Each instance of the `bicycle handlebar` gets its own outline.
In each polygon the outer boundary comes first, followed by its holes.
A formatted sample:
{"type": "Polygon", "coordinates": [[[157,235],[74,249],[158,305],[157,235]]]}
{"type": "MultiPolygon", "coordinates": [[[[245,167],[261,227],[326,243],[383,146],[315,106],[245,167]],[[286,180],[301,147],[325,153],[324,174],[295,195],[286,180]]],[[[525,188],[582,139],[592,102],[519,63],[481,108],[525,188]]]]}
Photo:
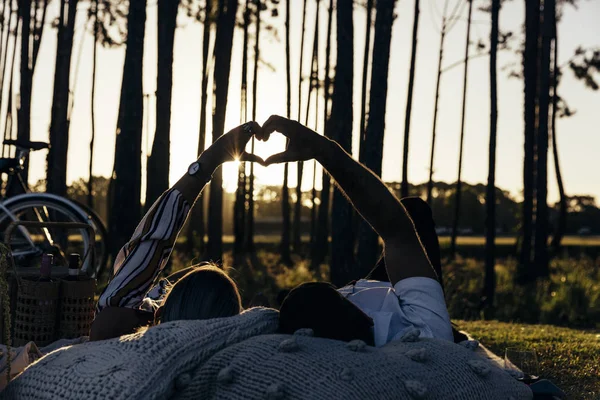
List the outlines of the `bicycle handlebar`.
{"type": "Polygon", "coordinates": [[[49,149],[50,147],[49,143],[43,142],[22,141],[18,140],[7,139],[3,141],[5,145],[13,145],[24,149],[28,149],[34,151],[45,149],[49,149]]]}

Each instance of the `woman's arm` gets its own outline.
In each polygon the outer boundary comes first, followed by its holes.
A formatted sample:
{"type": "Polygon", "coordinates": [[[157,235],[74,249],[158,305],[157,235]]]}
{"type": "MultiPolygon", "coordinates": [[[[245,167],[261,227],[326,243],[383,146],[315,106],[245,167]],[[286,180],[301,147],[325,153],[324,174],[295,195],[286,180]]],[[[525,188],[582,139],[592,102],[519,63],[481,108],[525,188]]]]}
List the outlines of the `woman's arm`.
{"type": "MultiPolygon", "coordinates": [[[[230,131],[221,137],[201,155],[197,161],[199,167],[194,174],[187,173],[170,189],[157,200],[141,221],[129,242],[125,244],[117,255],[113,269],[114,276],[99,298],[96,313],[107,307],[139,308],[145,296],[166,264],[178,235],[194,203],[214,172],[222,163],[239,158],[245,161],[263,162],[261,158],[243,152],[254,131],[261,130],[257,123],[250,123],[230,131]]],[[[190,171],[196,171],[195,165],[190,171]]]]}

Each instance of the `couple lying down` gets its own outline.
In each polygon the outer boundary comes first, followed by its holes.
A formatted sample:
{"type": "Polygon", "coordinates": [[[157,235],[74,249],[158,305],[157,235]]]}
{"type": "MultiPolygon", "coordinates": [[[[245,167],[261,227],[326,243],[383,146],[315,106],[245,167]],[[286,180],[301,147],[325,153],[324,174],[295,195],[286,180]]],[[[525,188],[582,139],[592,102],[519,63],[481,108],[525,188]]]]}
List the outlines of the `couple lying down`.
{"type": "Polygon", "coordinates": [[[194,203],[214,172],[222,163],[236,160],[258,162],[264,165],[316,159],[330,175],[355,208],[384,241],[384,255],[369,276],[337,290],[331,284],[320,282],[305,283],[291,290],[281,304],[279,325],[281,333],[292,333],[301,328],[311,328],[316,336],[346,341],[359,339],[378,347],[395,340],[408,328],[419,328],[421,336],[455,341],[442,289],[439,248],[429,207],[420,198],[409,198],[399,201],[376,175],[356,161],[335,142],[318,134],[297,122],[273,115],[261,126],[253,121],[232,130],[215,141],[189,168],[187,173],[158,199],[139,224],[132,238],[120,251],[114,265],[114,276],[100,297],[90,335],[90,341],[108,339],[135,332],[143,327],[176,320],[195,320],[234,316],[242,311],[240,296],[235,284],[220,268],[208,263],[182,270],[155,285],[155,281],[165,266],[177,237],[194,203]],[[243,150],[252,136],[261,141],[267,141],[273,132],[280,132],[289,139],[287,149],[264,160],[243,150]]]}

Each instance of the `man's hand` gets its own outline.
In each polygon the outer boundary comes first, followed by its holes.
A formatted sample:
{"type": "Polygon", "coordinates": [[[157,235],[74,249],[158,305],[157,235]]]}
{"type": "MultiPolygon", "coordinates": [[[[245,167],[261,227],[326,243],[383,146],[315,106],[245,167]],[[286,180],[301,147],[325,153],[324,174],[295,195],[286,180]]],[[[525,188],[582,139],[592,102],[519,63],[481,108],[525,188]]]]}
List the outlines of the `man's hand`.
{"type": "Polygon", "coordinates": [[[312,159],[318,159],[321,154],[323,149],[331,141],[299,123],[277,115],[272,115],[264,124],[261,131],[255,133],[258,140],[268,141],[271,133],[276,131],[281,133],[288,138],[288,144],[285,151],[271,156],[265,160],[264,164],[267,165],[278,163],[301,161],[306,161],[312,159]]]}
{"type": "Polygon", "coordinates": [[[249,122],[233,129],[219,138],[206,150],[200,156],[199,161],[208,168],[211,172],[223,163],[237,160],[242,161],[257,162],[264,165],[264,160],[258,156],[246,152],[245,147],[254,134],[257,136],[262,135],[262,128],[257,122],[249,122]]]}

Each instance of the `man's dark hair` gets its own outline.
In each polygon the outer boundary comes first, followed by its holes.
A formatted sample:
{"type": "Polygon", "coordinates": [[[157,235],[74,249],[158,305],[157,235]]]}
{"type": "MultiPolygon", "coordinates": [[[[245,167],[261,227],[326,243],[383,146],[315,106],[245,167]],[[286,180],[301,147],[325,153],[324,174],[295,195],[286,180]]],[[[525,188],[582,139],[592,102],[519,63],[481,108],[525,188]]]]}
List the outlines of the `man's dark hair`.
{"type": "Polygon", "coordinates": [[[370,345],[374,344],[372,319],[337,291],[332,284],[321,282],[311,282],[300,285],[292,290],[285,298],[280,310],[280,333],[292,334],[300,328],[309,328],[313,330],[314,336],[344,341],[359,339],[370,345]]]}
{"type": "Polygon", "coordinates": [[[290,292],[290,289],[281,289],[277,295],[276,302],[277,300],[277,306],[280,308],[282,306],[283,302],[287,296],[290,292]]]}

